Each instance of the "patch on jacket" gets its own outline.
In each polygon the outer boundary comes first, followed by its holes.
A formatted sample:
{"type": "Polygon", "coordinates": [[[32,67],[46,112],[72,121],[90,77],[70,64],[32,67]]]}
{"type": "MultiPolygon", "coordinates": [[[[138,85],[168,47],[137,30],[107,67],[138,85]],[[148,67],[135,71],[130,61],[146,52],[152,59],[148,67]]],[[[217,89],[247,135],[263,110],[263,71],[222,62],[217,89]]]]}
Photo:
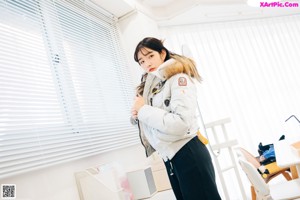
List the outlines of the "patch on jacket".
{"type": "Polygon", "coordinates": [[[179,77],[178,80],[178,85],[181,86],[186,86],[187,84],[187,79],[184,77],[179,77]]]}

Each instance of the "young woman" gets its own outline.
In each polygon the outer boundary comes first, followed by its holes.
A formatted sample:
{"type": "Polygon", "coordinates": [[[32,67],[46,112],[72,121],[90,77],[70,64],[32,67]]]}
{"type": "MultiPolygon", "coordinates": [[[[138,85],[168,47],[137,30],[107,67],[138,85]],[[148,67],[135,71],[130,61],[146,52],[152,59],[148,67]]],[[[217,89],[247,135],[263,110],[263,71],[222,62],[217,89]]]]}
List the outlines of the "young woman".
{"type": "Polygon", "coordinates": [[[145,71],[141,83],[137,88],[137,95],[132,108],[132,122],[138,123],[140,130],[141,140],[146,150],[146,155],[149,156],[156,150],[164,161],[173,190],[177,200],[217,200],[221,199],[216,186],[214,170],[210,155],[206,147],[198,138],[196,133],[199,129],[196,116],[197,104],[197,95],[195,81],[201,81],[201,78],[197,71],[195,64],[191,59],[169,52],[163,45],[161,41],[155,38],[144,38],[137,46],[134,54],[134,58],[145,71]]]}

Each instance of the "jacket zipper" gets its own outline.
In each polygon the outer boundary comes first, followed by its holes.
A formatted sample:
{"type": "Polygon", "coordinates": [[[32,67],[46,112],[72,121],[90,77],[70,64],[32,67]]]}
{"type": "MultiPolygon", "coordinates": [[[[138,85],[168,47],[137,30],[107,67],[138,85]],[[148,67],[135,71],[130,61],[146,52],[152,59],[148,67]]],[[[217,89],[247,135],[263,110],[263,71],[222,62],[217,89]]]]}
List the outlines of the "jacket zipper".
{"type": "Polygon", "coordinates": [[[141,135],[141,130],[139,120],[137,124],[138,124],[139,134],[139,136],[141,143],[144,147],[146,156],[148,157],[148,155],[146,147],[144,143],[143,142],[141,135]]]}
{"type": "Polygon", "coordinates": [[[171,161],[169,159],[170,169],[170,176],[174,175],[173,170],[173,165],[171,161]]]}

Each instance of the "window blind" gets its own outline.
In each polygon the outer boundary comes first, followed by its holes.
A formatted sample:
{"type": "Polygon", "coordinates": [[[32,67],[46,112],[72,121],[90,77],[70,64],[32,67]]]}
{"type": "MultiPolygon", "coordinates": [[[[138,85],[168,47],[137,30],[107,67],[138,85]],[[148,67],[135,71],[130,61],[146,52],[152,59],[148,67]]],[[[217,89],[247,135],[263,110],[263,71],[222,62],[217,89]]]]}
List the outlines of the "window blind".
{"type": "Polygon", "coordinates": [[[138,143],[137,131],[129,122],[131,100],[133,95],[132,86],[126,68],[126,64],[119,40],[118,31],[113,16],[99,8],[81,1],[40,0],[0,0],[0,145],[0,179],[6,177],[48,166],[106,152],[138,143]]]}

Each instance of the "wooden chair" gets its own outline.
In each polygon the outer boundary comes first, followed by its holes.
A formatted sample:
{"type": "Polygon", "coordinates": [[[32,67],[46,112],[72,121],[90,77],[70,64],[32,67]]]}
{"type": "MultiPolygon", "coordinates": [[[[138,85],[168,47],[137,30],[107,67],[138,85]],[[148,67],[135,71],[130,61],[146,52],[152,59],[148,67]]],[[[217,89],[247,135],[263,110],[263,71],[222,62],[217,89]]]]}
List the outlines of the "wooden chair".
{"type": "Polygon", "coordinates": [[[243,157],[239,157],[239,163],[253,187],[256,193],[256,196],[257,200],[281,200],[296,199],[300,199],[300,179],[295,179],[290,181],[282,182],[278,184],[276,184],[268,185],[262,177],[258,172],[254,165],[248,161],[243,157]]]}
{"type": "MultiPolygon", "coordinates": [[[[259,159],[243,148],[239,147],[236,150],[238,157],[242,157],[247,161],[253,165],[256,169],[257,173],[259,172],[257,171],[261,166],[259,159]]],[[[261,176],[265,183],[267,183],[274,178],[279,175],[283,175],[285,178],[285,179],[289,181],[293,179],[291,178],[290,173],[290,169],[288,168],[284,168],[276,167],[276,170],[269,174],[264,174],[264,176],[261,176]]],[[[256,200],[256,194],[255,189],[253,185],[251,185],[251,194],[252,200],[256,200]]]]}

